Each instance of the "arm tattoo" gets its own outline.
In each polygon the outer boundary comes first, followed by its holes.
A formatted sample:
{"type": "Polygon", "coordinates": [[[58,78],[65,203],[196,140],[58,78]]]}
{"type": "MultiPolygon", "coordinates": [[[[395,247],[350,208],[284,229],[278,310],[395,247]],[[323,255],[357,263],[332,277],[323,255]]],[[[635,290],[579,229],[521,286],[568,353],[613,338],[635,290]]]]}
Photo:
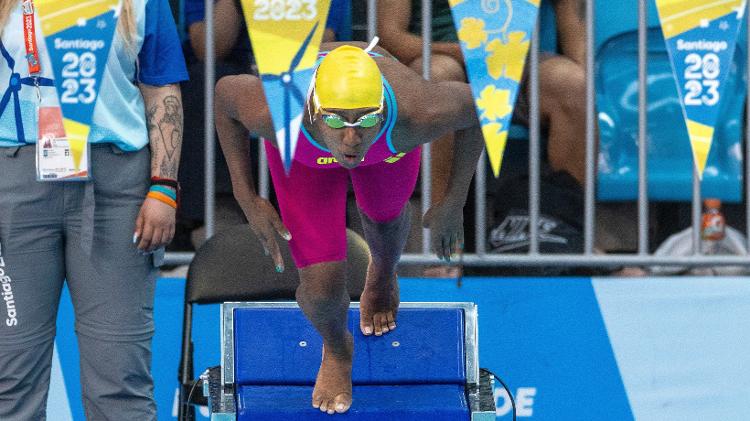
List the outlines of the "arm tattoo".
{"type": "Polygon", "coordinates": [[[154,143],[156,147],[160,149],[163,147],[165,154],[159,166],[161,176],[168,178],[176,178],[177,174],[178,158],[176,152],[179,148],[182,137],[183,127],[182,104],[177,96],[171,95],[163,98],[164,114],[156,122],[156,115],[158,106],[151,107],[146,113],[149,132],[158,137],[154,143]]]}
{"type": "Polygon", "coordinates": [[[160,165],[160,171],[161,177],[173,179],[177,179],[177,170],[176,163],[172,161],[165,157],[162,161],[160,165]]]}
{"type": "Polygon", "coordinates": [[[166,97],[163,101],[165,108],[165,113],[159,122],[159,126],[168,159],[172,160],[182,138],[183,124],[181,111],[182,107],[179,99],[174,94],[166,97]]]}
{"type": "Polygon", "coordinates": [[[154,106],[149,108],[146,111],[146,119],[147,127],[149,132],[153,131],[156,127],[154,120],[157,110],[157,108],[158,107],[154,106]]]}

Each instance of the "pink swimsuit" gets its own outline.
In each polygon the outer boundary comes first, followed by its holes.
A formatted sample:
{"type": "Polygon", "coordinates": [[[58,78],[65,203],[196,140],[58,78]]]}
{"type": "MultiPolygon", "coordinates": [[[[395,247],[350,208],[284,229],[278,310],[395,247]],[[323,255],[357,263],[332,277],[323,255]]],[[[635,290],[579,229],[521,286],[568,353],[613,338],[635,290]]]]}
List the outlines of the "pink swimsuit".
{"type": "Polygon", "coordinates": [[[265,143],[272,178],[283,222],[293,235],[290,244],[292,255],[298,268],[329,261],[341,261],[346,259],[346,203],[349,179],[351,179],[357,203],[362,213],[372,220],[381,223],[388,222],[398,217],[414,191],[420,164],[420,152],[419,148],[407,153],[397,153],[393,147],[390,135],[397,118],[397,106],[394,93],[389,84],[384,80],[386,105],[388,112],[381,131],[358,167],[348,170],[340,166],[334,159],[330,152],[312,138],[303,127],[300,134],[289,176],[285,175],[279,151],[269,142],[265,143]]]}

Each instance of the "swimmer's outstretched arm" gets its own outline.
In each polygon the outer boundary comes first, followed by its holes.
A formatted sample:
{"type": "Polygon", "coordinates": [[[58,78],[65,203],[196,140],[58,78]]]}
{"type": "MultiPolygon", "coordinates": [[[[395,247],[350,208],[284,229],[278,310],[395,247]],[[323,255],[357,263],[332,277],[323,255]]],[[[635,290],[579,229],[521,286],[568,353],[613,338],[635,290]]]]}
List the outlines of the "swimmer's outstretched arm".
{"type": "Polygon", "coordinates": [[[398,132],[397,145],[398,150],[409,150],[419,145],[431,142],[450,132],[456,132],[454,158],[450,172],[445,178],[450,180],[445,198],[439,203],[432,207],[424,217],[424,225],[432,229],[432,246],[438,257],[450,260],[451,254],[463,248],[463,208],[467,198],[470,184],[484,145],[481,129],[476,113],[470,85],[462,82],[429,82],[405,74],[401,82],[407,82],[400,86],[406,95],[397,99],[405,105],[398,112],[401,119],[403,109],[404,124],[398,132]]]}
{"type": "Polygon", "coordinates": [[[257,195],[254,185],[254,178],[251,169],[249,135],[252,134],[273,141],[275,134],[260,80],[256,76],[246,75],[223,77],[217,84],[215,106],[215,123],[221,145],[230,173],[234,195],[248,220],[250,227],[260,240],[264,248],[273,258],[278,272],[284,271],[284,262],[276,238],[276,233],[286,240],[291,239],[291,235],[281,221],[277,212],[269,202],[257,195]]]}

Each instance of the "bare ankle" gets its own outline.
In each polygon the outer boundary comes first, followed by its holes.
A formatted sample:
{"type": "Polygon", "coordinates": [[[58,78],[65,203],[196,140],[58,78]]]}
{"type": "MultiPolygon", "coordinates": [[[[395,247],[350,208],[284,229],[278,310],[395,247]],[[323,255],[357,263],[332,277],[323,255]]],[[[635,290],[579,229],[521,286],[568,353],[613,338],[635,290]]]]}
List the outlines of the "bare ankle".
{"type": "Polygon", "coordinates": [[[347,332],[347,335],[342,339],[335,341],[327,341],[324,343],[325,355],[338,360],[351,360],[353,356],[353,336],[347,332]]]}

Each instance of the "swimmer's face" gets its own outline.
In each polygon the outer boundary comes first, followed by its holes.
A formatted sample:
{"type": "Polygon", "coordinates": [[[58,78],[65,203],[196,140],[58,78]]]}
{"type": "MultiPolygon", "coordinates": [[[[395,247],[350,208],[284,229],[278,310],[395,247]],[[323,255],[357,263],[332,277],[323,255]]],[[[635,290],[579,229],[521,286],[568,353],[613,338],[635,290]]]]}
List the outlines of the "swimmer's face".
{"type": "Polygon", "coordinates": [[[350,170],[358,166],[373,143],[382,125],[382,118],[377,119],[377,124],[370,127],[362,127],[363,117],[379,112],[379,108],[347,109],[322,109],[315,118],[314,122],[322,140],[341,166],[350,170]],[[351,126],[345,126],[341,128],[334,128],[329,126],[324,119],[326,115],[336,115],[351,126]]]}

